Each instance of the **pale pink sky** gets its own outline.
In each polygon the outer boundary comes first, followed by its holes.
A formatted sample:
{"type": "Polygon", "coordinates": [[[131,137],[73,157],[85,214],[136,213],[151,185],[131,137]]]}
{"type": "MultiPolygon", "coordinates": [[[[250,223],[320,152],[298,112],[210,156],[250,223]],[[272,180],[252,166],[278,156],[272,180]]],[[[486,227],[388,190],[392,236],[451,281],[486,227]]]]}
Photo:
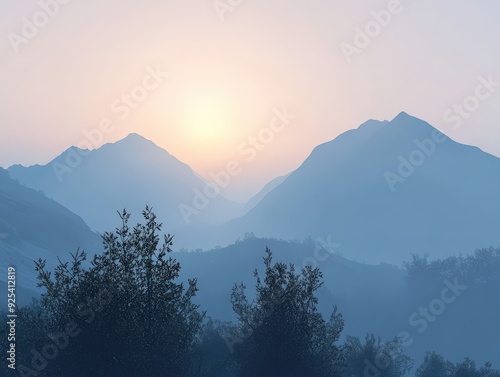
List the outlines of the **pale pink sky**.
{"type": "Polygon", "coordinates": [[[457,0],[401,0],[398,11],[365,48],[348,63],[340,47],[342,41],[354,45],[355,27],[363,29],[374,17],[371,12],[385,9],[396,0],[366,1],[244,0],[220,18],[213,6],[213,0],[71,1],[55,10],[35,36],[26,39],[16,54],[12,43],[13,33],[22,36],[23,17],[44,24],[41,4],[54,1],[7,1],[0,3],[0,156],[0,166],[45,164],[65,149],[86,139],[83,131],[97,128],[102,118],[110,118],[116,127],[101,142],[114,142],[134,131],[154,141],[204,176],[220,169],[231,159],[242,161],[243,171],[232,183],[226,195],[239,199],[247,198],[275,176],[285,174],[299,166],[315,146],[329,140],[369,119],[391,119],[402,110],[428,121],[455,139],[500,156],[500,87],[455,129],[442,118],[448,108],[475,93],[479,76],[500,80],[500,50],[498,46],[500,3],[496,0],[475,1],[457,0]],[[296,115],[295,119],[248,163],[237,148],[269,124],[275,108],[284,108],[296,115]],[[144,100],[128,114],[111,111],[112,104],[144,81],[148,66],[170,73],[155,89],[148,91],[144,100]]]}

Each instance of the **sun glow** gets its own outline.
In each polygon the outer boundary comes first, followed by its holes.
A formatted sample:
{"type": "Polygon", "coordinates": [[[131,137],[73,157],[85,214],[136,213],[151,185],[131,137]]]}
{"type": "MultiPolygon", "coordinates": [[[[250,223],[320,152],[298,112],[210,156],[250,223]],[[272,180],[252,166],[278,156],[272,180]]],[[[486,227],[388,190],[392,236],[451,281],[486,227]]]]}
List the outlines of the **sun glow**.
{"type": "Polygon", "coordinates": [[[188,137],[192,140],[202,144],[209,144],[213,145],[222,140],[230,133],[232,120],[232,112],[229,103],[223,99],[208,95],[204,95],[189,99],[189,103],[184,104],[181,115],[181,119],[182,127],[188,137]]]}

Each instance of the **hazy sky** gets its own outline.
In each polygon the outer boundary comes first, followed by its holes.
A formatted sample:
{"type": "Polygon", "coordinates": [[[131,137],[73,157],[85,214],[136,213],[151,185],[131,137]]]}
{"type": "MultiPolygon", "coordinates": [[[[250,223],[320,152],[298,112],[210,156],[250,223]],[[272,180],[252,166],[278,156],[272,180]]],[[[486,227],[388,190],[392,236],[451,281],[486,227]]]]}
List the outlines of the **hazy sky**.
{"type": "Polygon", "coordinates": [[[0,4],[0,166],[45,164],[71,145],[85,145],[85,131],[97,130],[104,118],[113,121],[112,130],[105,134],[102,142],[115,142],[133,131],[149,138],[203,175],[220,170],[232,159],[238,160],[243,168],[227,191],[228,196],[241,199],[256,192],[266,181],[297,168],[316,146],[369,119],[391,119],[402,110],[426,120],[455,139],[500,156],[500,86],[490,82],[500,82],[500,2],[496,0],[379,0],[375,1],[299,0],[146,0],[60,1],[68,4],[54,6],[54,1],[2,0],[0,4]],[[277,132],[262,131],[274,118],[276,109],[293,113],[296,117],[277,132]],[[448,110],[465,100],[470,111],[463,111],[460,120],[448,110]],[[261,135],[267,143],[262,148],[249,146],[248,138],[261,135]],[[357,35],[356,27],[372,35],[368,41],[357,35]],[[489,87],[475,92],[482,81],[490,81],[489,87]],[[241,153],[250,148],[256,151],[249,162],[250,152],[241,153]]]}

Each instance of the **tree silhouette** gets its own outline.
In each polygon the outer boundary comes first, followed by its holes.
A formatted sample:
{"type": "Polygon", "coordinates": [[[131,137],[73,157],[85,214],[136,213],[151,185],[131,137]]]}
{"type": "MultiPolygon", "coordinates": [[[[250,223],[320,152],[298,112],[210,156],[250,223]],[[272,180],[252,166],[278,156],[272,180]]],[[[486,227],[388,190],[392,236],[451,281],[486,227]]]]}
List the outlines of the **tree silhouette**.
{"type": "Polygon", "coordinates": [[[308,266],[302,269],[300,274],[295,273],[294,265],[288,266],[282,263],[272,264],[272,252],[267,247],[265,259],[265,277],[262,281],[256,270],[254,274],[257,280],[255,302],[248,302],[243,285],[235,285],[231,297],[233,308],[238,317],[237,331],[227,341],[234,350],[236,359],[239,365],[240,377],[319,376],[333,376],[338,375],[341,362],[341,351],[334,343],[339,339],[343,326],[343,317],[334,310],[329,321],[325,321],[317,309],[317,299],[314,294],[322,286],[322,276],[319,269],[308,266]]]}
{"type": "Polygon", "coordinates": [[[434,352],[428,352],[425,357],[423,362],[417,370],[415,376],[418,377],[500,377],[500,371],[494,370],[491,363],[487,363],[478,370],[475,362],[468,358],[461,362],[454,364],[449,361],[446,361],[442,356],[437,354],[434,352]]]}
{"type": "Polygon", "coordinates": [[[422,364],[417,370],[415,376],[418,377],[447,377],[452,376],[454,365],[450,362],[445,360],[442,356],[437,354],[434,352],[428,352],[426,355],[422,364]]]}
{"type": "Polygon", "coordinates": [[[400,377],[404,375],[411,370],[413,363],[411,359],[402,353],[402,344],[400,340],[396,338],[388,342],[382,342],[380,338],[376,338],[372,333],[366,336],[364,345],[358,337],[347,337],[344,376],[350,377],[353,376],[361,376],[400,377]]]}
{"type": "Polygon", "coordinates": [[[124,210],[120,215],[123,224],[114,232],[106,232],[103,236],[104,252],[94,257],[89,267],[85,268],[87,256],[83,251],[74,254],[71,264],[61,262],[53,274],[45,269],[45,262],[40,259],[37,263],[40,284],[46,291],[42,299],[42,306],[51,316],[53,329],[63,329],[72,323],[74,337],[65,335],[63,339],[68,340],[69,346],[45,369],[46,375],[97,376],[138,376],[142,377],[187,375],[192,347],[201,325],[203,314],[198,312],[198,307],[191,301],[197,291],[196,279],[190,280],[187,288],[177,281],[181,266],[174,258],[168,257],[173,236],[164,235],[161,245],[159,233],[163,225],[158,223],[152,209],[146,207],[142,214],[145,222],[130,229],[129,224],[130,214],[124,210]]]}

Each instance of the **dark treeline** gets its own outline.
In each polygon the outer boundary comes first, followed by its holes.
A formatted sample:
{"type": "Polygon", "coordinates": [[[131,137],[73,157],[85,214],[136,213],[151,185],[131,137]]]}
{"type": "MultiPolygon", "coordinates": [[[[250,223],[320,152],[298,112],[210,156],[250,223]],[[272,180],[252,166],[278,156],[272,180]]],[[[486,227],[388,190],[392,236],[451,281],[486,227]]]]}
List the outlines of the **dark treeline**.
{"type": "Polygon", "coordinates": [[[492,248],[478,250],[472,255],[467,256],[451,257],[444,259],[440,259],[429,262],[427,253],[424,256],[414,255],[411,262],[404,263],[405,268],[412,282],[417,284],[423,281],[441,281],[444,279],[452,279],[457,278],[461,281],[471,284],[500,284],[500,249],[492,248]]]}
{"type": "MultiPolygon", "coordinates": [[[[273,261],[271,251],[267,248],[264,258],[265,269],[262,276],[255,271],[255,292],[250,292],[254,300],[247,299],[248,287],[236,284],[229,299],[237,316],[236,323],[213,321],[192,300],[198,290],[196,278],[185,284],[179,283],[180,264],[171,257],[172,236],[161,234],[161,227],[152,211],[148,207],[143,213],[144,223],[130,228],[128,212],[121,213],[122,225],[117,231],[103,234],[104,252],[88,261],[85,252],[74,253],[70,262],[61,262],[54,271],[48,271],[43,260],[36,261],[39,284],[45,291],[41,300],[19,310],[17,329],[17,369],[11,373],[19,376],[78,377],[99,376],[156,377],[231,377],[320,377],[335,376],[348,377],[363,376],[396,377],[410,374],[419,377],[500,377],[500,372],[493,370],[490,364],[478,366],[470,359],[455,364],[434,353],[428,353],[422,365],[417,366],[404,354],[401,339],[385,341],[370,333],[363,339],[347,336],[345,342],[340,341],[344,325],[343,316],[334,308],[326,320],[318,310],[316,292],[323,284],[321,270],[309,266],[296,271],[295,266],[273,261]]],[[[472,256],[451,258],[430,262],[427,257],[414,256],[405,266],[410,282],[457,277],[483,284],[500,282],[500,249],[479,250],[472,256]]],[[[6,320],[2,318],[2,333],[7,332],[6,320]]],[[[6,343],[2,342],[1,353],[7,354],[6,343]]]]}

